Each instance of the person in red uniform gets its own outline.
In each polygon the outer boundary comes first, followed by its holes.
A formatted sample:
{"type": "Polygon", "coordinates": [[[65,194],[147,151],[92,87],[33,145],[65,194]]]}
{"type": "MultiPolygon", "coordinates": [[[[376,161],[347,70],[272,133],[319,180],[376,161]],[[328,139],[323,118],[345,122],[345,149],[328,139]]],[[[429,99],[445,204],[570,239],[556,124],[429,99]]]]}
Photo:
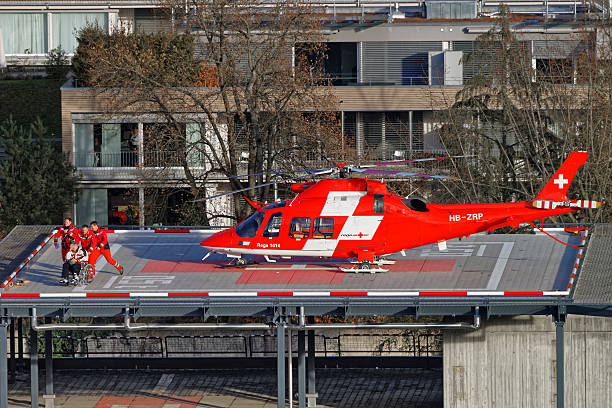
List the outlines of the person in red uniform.
{"type": "Polygon", "coordinates": [[[59,248],[58,238],[61,240],[61,246],[62,262],[65,262],[67,253],[70,249],[70,243],[77,240],[76,236],[78,232],[77,228],[72,225],[72,219],[68,217],[64,218],[64,223],[62,227],[60,227],[54,236],[54,244],[56,248],[59,248]]]}
{"type": "Polygon", "coordinates": [[[88,225],[84,224],[81,230],[77,232],[77,238],[80,245],[83,250],[88,254],[89,258],[88,263],[93,267],[91,272],[89,278],[93,278],[93,273],[95,270],[95,261],[92,265],[91,259],[91,255],[96,249],[97,243],[97,239],[95,234],[90,230],[88,225]]]}
{"type": "Polygon", "coordinates": [[[106,230],[100,227],[96,221],[92,221],[90,224],[91,230],[94,234],[96,239],[96,248],[92,252],[89,258],[89,263],[95,267],[97,260],[100,255],[103,255],[109,264],[113,265],[122,275],[125,269],[116,261],[112,258],[106,230]]]}

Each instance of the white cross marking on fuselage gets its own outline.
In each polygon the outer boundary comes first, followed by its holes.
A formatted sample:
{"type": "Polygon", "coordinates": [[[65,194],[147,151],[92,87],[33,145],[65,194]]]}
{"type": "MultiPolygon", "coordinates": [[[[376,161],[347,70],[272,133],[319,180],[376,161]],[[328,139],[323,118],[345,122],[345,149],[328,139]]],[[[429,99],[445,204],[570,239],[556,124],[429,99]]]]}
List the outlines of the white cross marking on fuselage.
{"type": "Polygon", "coordinates": [[[569,183],[569,180],[564,178],[563,175],[564,174],[559,174],[558,178],[553,180],[554,183],[558,185],[560,189],[563,189],[565,184],[569,183]]]}

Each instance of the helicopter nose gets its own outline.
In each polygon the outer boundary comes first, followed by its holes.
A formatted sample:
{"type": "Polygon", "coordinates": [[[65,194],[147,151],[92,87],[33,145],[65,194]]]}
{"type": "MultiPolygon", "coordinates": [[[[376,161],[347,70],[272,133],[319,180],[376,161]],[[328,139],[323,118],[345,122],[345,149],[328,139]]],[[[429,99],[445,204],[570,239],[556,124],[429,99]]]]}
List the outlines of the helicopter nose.
{"type": "Polygon", "coordinates": [[[218,232],[211,236],[201,241],[200,246],[213,250],[222,248],[226,248],[229,246],[231,246],[232,236],[231,230],[230,229],[218,232]]]}

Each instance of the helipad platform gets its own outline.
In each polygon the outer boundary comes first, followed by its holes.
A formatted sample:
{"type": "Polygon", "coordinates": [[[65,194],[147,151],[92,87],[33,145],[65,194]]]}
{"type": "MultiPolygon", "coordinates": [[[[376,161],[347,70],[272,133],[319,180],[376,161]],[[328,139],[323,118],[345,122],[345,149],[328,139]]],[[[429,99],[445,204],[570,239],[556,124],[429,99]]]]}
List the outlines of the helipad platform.
{"type": "MultiPolygon", "coordinates": [[[[388,273],[348,273],[339,271],[339,265],[350,266],[346,260],[330,260],[322,258],[294,259],[271,258],[274,262],[266,262],[263,257],[252,259],[258,263],[242,269],[227,267],[231,260],[222,255],[214,254],[203,260],[207,252],[198,243],[212,231],[192,231],[187,233],[151,231],[116,231],[109,235],[113,257],[125,267],[125,274],[121,275],[101,257],[98,262],[95,280],[86,287],[67,287],[60,284],[61,267],[60,252],[50,241],[40,248],[31,259],[0,292],[0,297],[49,297],[58,298],[103,297],[167,297],[204,296],[208,297],[299,296],[313,297],[344,296],[568,296],[579,252],[576,247],[565,246],[542,234],[475,235],[466,239],[448,241],[447,250],[441,251],[437,245],[428,245],[388,256],[396,263],[386,266],[388,273]],[[23,285],[10,285],[22,281],[23,285]]],[[[580,245],[581,236],[560,231],[552,233],[556,238],[571,245],[580,245]]]]}

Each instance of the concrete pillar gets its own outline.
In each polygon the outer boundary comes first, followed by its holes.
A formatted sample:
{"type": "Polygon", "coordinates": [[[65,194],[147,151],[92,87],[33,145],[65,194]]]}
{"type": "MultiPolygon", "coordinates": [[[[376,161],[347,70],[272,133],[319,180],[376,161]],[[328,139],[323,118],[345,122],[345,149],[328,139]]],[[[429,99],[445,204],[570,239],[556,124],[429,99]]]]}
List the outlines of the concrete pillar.
{"type": "MultiPolygon", "coordinates": [[[[142,122],[138,122],[138,167],[144,167],[144,126],[142,122]]],[[[139,225],[142,226],[145,224],[145,216],[144,193],[144,188],[138,188],[139,206],[138,204],[139,212],[139,225]]]]}
{"type": "Polygon", "coordinates": [[[38,376],[38,333],[32,329],[30,332],[30,372],[31,402],[31,408],[38,408],[38,385],[39,381],[38,376]]]}
{"type": "Polygon", "coordinates": [[[305,331],[301,329],[298,333],[298,404],[299,408],[306,408],[306,363],[305,340],[305,331]]]}
{"type": "Polygon", "coordinates": [[[413,111],[409,111],[409,157],[412,158],[413,156],[413,111]]]}
{"type": "Polygon", "coordinates": [[[139,203],[138,207],[139,215],[139,225],[141,226],[145,225],[145,206],[144,201],[145,203],[144,192],[144,188],[140,187],[138,190],[139,203]]]}
{"type": "Polygon", "coordinates": [[[277,324],[277,386],[277,404],[278,408],[285,408],[285,322],[281,319],[277,324]]]}
{"type": "Polygon", "coordinates": [[[564,330],[565,316],[562,315],[555,319],[556,333],[556,379],[557,401],[557,408],[564,408],[564,330]]]}
{"type": "Polygon", "coordinates": [[[0,408],[8,408],[8,376],[6,375],[7,371],[7,328],[9,321],[7,317],[2,317],[0,323],[0,408]]]}
{"type": "MultiPolygon", "coordinates": [[[[53,389],[53,354],[52,331],[45,331],[45,393],[43,396],[45,403],[45,408],[54,408],[54,399],[55,397],[53,389]]],[[[51,323],[51,318],[45,318],[45,323],[51,323]]]]}
{"type": "Polygon", "coordinates": [[[138,163],[139,167],[143,167],[144,165],[144,148],[143,139],[144,141],[143,134],[143,123],[139,121],[138,126],[138,163]]]}

